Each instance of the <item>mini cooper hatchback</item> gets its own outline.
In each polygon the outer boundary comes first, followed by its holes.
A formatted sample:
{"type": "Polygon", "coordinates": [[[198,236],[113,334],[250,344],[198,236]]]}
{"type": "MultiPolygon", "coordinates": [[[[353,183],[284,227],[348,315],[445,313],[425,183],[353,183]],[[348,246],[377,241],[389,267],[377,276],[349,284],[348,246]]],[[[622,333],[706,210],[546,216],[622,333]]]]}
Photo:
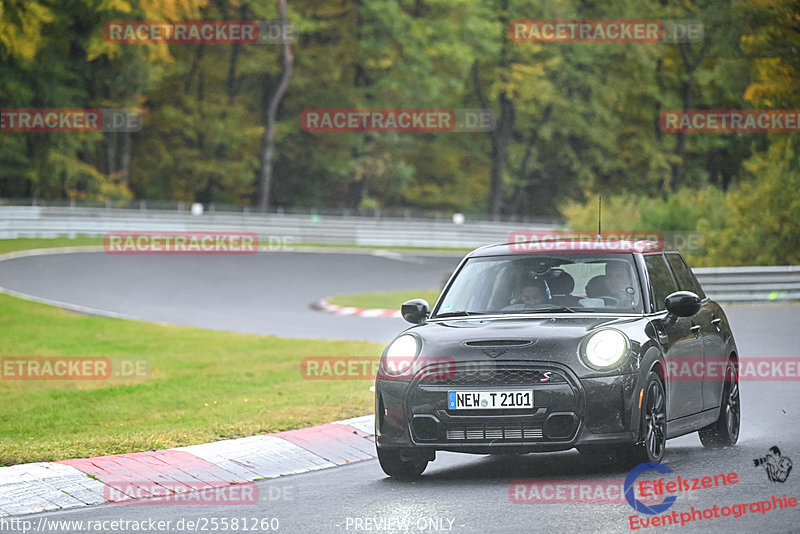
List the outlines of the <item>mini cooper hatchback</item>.
{"type": "Polygon", "coordinates": [[[494,245],[476,249],[461,261],[432,310],[424,300],[411,300],[402,305],[402,316],[414,325],[399,335],[383,352],[375,386],[376,444],[381,469],[391,477],[412,478],[419,476],[439,450],[483,454],[528,453],[577,449],[583,454],[612,455],[629,463],[662,460],[667,439],[698,431],[704,447],[733,445],[738,439],[740,420],[737,347],[723,309],[706,295],[679,252],[654,241],[599,241],[587,243],[562,242],[494,245]]]}

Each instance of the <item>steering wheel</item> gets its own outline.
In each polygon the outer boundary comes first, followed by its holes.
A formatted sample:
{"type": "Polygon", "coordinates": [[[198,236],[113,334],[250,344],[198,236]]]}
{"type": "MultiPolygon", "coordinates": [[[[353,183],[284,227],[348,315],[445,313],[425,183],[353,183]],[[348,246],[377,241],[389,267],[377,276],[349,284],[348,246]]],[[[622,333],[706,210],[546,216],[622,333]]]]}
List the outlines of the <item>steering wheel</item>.
{"type": "Polygon", "coordinates": [[[608,304],[608,301],[614,301],[610,303],[612,308],[613,307],[620,307],[621,304],[620,299],[614,297],[604,296],[602,298],[604,301],[604,303],[608,304]]]}

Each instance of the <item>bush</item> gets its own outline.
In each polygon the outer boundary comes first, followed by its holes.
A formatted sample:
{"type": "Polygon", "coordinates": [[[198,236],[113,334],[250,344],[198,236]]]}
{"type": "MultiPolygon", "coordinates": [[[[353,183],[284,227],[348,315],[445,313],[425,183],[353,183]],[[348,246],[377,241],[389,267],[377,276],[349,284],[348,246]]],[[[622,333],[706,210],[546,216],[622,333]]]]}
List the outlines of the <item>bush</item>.
{"type": "MultiPolygon", "coordinates": [[[[603,228],[610,230],[658,230],[664,233],[668,242],[671,231],[699,232],[703,246],[700,250],[683,250],[692,266],[797,265],[800,261],[800,161],[797,140],[787,137],[771,144],[766,152],[756,153],[744,163],[749,177],[739,187],[726,193],[711,187],[699,189],[684,189],[664,199],[633,195],[618,195],[603,198],[603,228]]],[[[597,228],[597,197],[583,203],[569,202],[560,208],[571,230],[593,230],[597,228]]]]}
{"type": "MultiPolygon", "coordinates": [[[[642,195],[616,195],[603,198],[602,227],[606,230],[656,230],[662,232],[667,242],[679,246],[687,241],[676,239],[676,232],[700,232],[699,240],[691,241],[700,245],[700,248],[681,248],[692,266],[706,266],[714,263],[707,253],[708,249],[705,245],[711,232],[718,233],[724,228],[726,204],[724,194],[716,189],[708,187],[701,189],[685,189],[664,199],[647,197],[642,195]]],[[[561,207],[561,212],[572,230],[593,230],[597,228],[597,197],[584,203],[570,202],[561,207]]]]}
{"type": "Polygon", "coordinates": [[[719,264],[732,265],[800,265],[800,224],[800,158],[796,139],[787,137],[771,144],[767,152],[755,154],[745,162],[745,168],[752,177],[740,187],[726,195],[726,226],[719,232],[707,231],[714,226],[702,220],[698,228],[707,232],[707,254],[719,264]]]}

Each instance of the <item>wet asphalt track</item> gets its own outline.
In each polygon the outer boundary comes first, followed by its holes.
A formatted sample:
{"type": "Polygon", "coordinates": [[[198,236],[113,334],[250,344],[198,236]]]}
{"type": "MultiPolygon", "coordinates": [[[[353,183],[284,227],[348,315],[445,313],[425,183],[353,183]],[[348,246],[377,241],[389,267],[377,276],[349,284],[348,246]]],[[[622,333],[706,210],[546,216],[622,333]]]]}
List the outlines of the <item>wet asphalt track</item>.
{"type": "MultiPolygon", "coordinates": [[[[535,505],[511,503],[507,492],[514,480],[623,480],[627,472],[612,465],[589,464],[574,451],[536,455],[493,457],[441,453],[419,482],[403,483],[385,478],[375,460],[321,471],[259,482],[260,504],[249,506],[132,506],[104,505],[25,517],[73,520],[172,520],[173,528],[161,532],[187,532],[174,526],[180,520],[222,518],[279,518],[279,532],[537,532],[800,532],[800,508],[693,522],[683,526],[630,530],[629,518],[634,512],[627,504],[559,504],[535,505]],[[390,521],[382,531],[366,518],[390,521]],[[403,520],[409,520],[409,530],[398,530],[403,520]],[[291,497],[271,501],[269,494],[291,497]]],[[[288,254],[275,254],[266,257],[204,258],[202,262],[162,257],[159,263],[145,257],[114,258],[101,255],[64,255],[0,262],[0,285],[32,294],[164,321],[253,332],[303,336],[385,340],[404,325],[400,320],[333,317],[307,310],[308,302],[329,294],[436,286],[455,258],[418,259],[403,261],[371,256],[288,254]]],[[[671,510],[681,512],[718,505],[729,506],[783,495],[800,497],[800,466],[796,465],[785,484],[773,483],[752,462],[775,444],[798,465],[800,458],[800,387],[797,382],[742,382],[742,432],[737,446],[719,452],[703,449],[696,434],[669,441],[664,463],[683,478],[737,472],[739,484],[682,493],[671,510]]],[[[743,305],[726,307],[743,358],[761,356],[796,356],[800,340],[800,305],[743,305]]],[[[81,532],[73,528],[59,532],[81,532]]]]}
{"type": "Polygon", "coordinates": [[[312,310],[310,304],[322,298],[339,294],[431,288],[440,288],[461,258],[457,256],[410,256],[393,253],[366,253],[269,252],[238,256],[116,256],[99,252],[33,256],[0,261],[0,286],[27,294],[148,320],[213,329],[306,338],[365,340],[388,343],[407,323],[398,318],[371,318],[336,316],[312,310]]]}

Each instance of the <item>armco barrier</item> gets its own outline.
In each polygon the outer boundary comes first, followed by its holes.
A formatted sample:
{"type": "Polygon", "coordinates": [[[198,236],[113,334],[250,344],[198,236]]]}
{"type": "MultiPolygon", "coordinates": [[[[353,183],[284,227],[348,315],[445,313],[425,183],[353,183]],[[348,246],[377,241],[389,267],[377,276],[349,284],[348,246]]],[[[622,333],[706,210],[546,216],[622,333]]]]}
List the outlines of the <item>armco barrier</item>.
{"type": "MultiPolygon", "coordinates": [[[[288,238],[288,244],[348,244],[374,246],[473,248],[490,243],[505,242],[512,231],[518,230],[521,223],[479,222],[466,221],[462,225],[443,220],[409,219],[381,219],[368,217],[316,216],[311,215],[207,212],[197,217],[186,212],[155,210],[27,206],[0,206],[0,239],[27,237],[101,236],[109,232],[144,232],[148,231],[177,232],[252,232],[258,234],[263,242],[271,238],[288,238]]],[[[552,229],[554,225],[538,224],[526,224],[526,228],[543,230],[552,229]]]]}
{"type": "Polygon", "coordinates": [[[748,266],[741,267],[697,268],[693,269],[705,292],[713,299],[724,302],[754,302],[800,300],[800,266],[748,266]]]}
{"type": "MultiPolygon", "coordinates": [[[[290,244],[350,244],[372,246],[439,247],[472,248],[492,243],[506,242],[512,232],[519,230],[521,223],[479,222],[466,221],[463,225],[441,220],[403,218],[387,219],[343,216],[209,212],[197,217],[183,211],[41,206],[0,206],[0,239],[24,237],[101,236],[108,232],[181,231],[206,231],[255,232],[263,240],[271,238],[288,238],[290,244]]],[[[756,302],[800,300],[800,266],[780,266],[776,267],[745,267],[695,268],[695,273],[709,296],[723,302],[756,302]]],[[[523,226],[529,230],[553,230],[554,225],[528,223],[523,226]]]]}

